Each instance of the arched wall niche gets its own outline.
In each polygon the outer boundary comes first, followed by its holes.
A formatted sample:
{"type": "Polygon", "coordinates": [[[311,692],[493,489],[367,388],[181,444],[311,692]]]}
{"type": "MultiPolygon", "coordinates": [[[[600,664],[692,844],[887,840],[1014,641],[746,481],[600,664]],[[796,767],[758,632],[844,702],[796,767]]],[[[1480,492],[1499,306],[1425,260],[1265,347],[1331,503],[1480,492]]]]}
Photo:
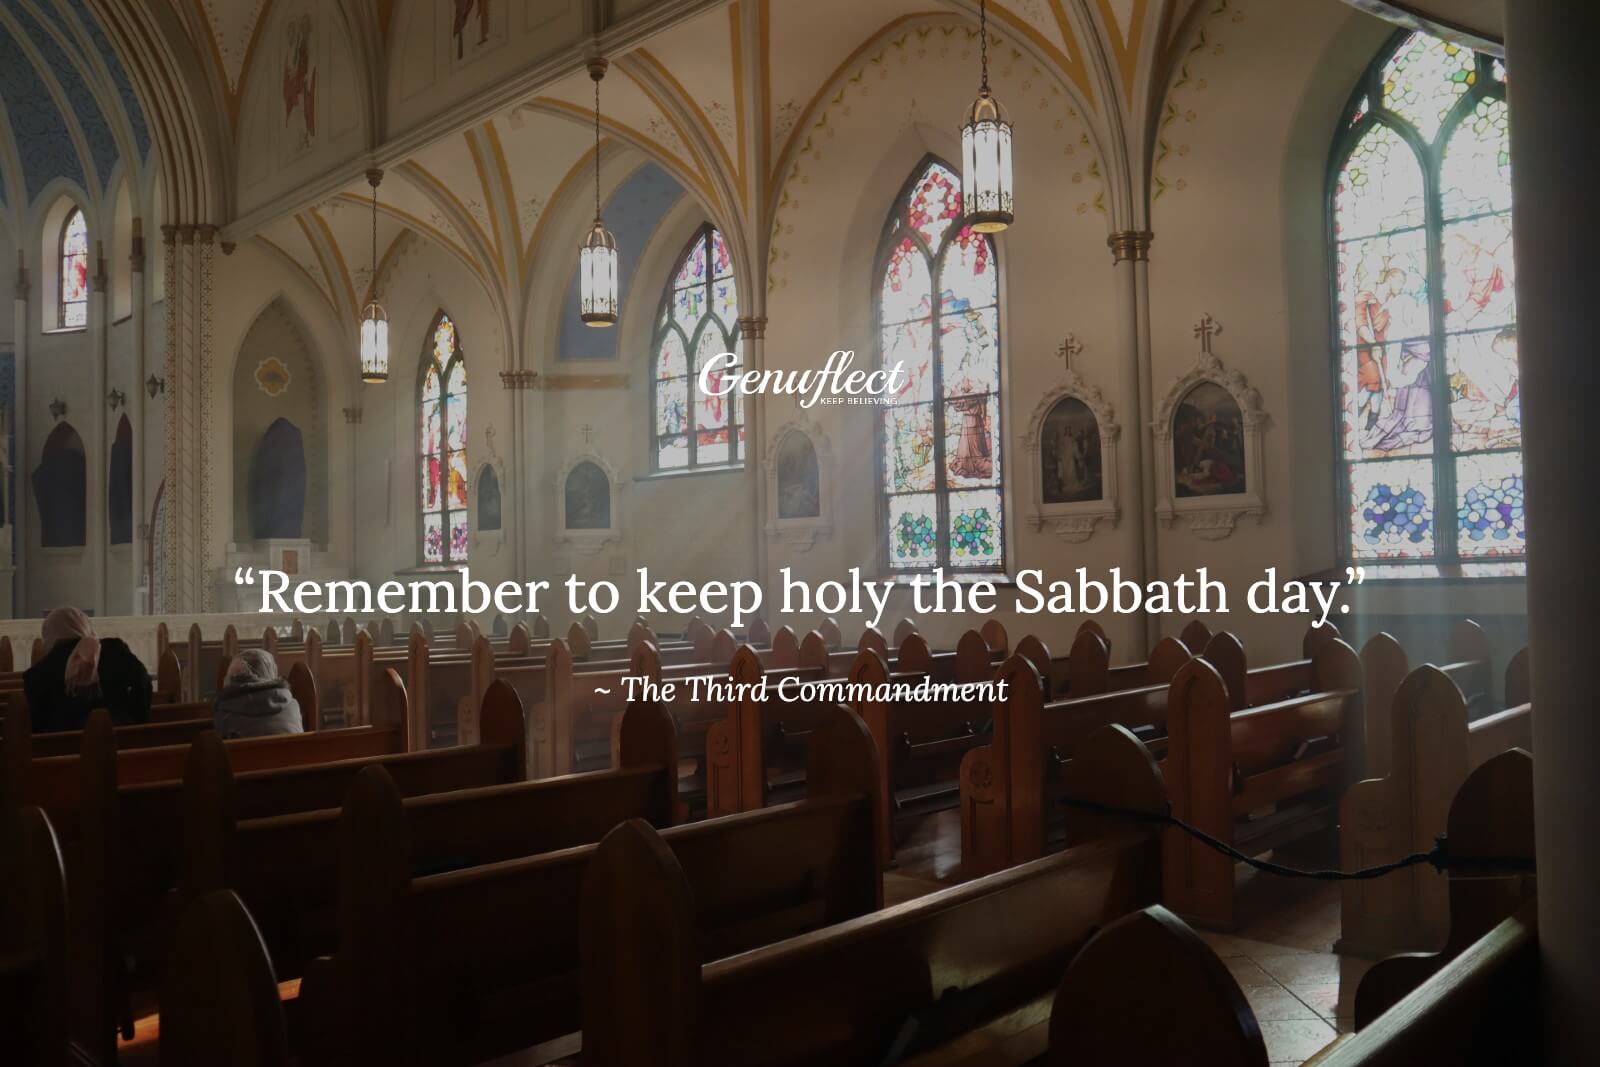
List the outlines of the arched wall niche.
{"type": "MultiPolygon", "coordinates": [[[[232,443],[232,541],[242,545],[257,542],[263,537],[304,537],[319,545],[327,545],[330,532],[328,386],[321,362],[304,326],[285,298],[278,296],[259,313],[242,340],[231,378],[232,443]],[[285,533],[282,521],[258,513],[263,461],[274,465],[277,461],[261,451],[263,440],[285,440],[285,432],[279,423],[287,423],[298,433],[302,450],[303,518],[299,535],[285,533]],[[262,529],[276,531],[262,536],[262,529]]],[[[282,470],[266,481],[281,485],[282,470]]]]}

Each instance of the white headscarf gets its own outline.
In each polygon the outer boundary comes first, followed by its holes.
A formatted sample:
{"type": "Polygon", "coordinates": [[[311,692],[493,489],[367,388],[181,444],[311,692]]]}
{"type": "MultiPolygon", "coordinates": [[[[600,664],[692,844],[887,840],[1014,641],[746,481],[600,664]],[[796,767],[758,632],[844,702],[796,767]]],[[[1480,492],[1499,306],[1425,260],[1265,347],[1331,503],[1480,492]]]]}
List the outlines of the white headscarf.
{"type": "Polygon", "coordinates": [[[79,609],[70,606],[55,609],[44,618],[41,635],[49,649],[62,640],[78,640],[68,659],[65,670],[65,686],[68,693],[92,692],[99,687],[98,666],[101,646],[87,615],[79,609]]]}

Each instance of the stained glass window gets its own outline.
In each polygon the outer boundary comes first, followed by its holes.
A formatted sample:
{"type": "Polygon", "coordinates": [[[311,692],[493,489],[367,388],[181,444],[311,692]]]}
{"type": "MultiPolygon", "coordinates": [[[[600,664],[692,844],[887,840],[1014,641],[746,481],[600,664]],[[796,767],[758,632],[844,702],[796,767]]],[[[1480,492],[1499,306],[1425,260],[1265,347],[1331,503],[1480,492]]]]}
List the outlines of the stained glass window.
{"type": "Polygon", "coordinates": [[[1404,33],[1380,55],[1353,94],[1338,142],[1330,185],[1343,485],[1348,518],[1347,556],[1381,578],[1520,574],[1525,547],[1509,149],[1504,71],[1499,61],[1421,33],[1404,33]]]}
{"type": "Polygon", "coordinates": [[[738,294],[729,251],[721,233],[707,223],[697,232],[676,264],[665,293],[655,333],[652,420],[654,469],[661,471],[737,465],[744,455],[745,431],[737,396],[730,391],[723,395],[723,383],[739,372],[738,362],[716,361],[705,378],[710,390],[702,390],[700,379],[708,363],[725,353],[740,356],[737,330],[738,294]]]}
{"type": "Polygon", "coordinates": [[[895,204],[882,242],[876,299],[881,357],[885,369],[900,364],[902,388],[890,397],[880,416],[880,446],[887,562],[891,570],[912,571],[935,567],[971,571],[1004,569],[1004,523],[1000,396],[999,268],[993,239],[961,224],[960,176],[943,163],[929,158],[918,169],[895,204]]]}
{"type": "Polygon", "coordinates": [[[81,210],[74,208],[69,214],[64,224],[60,241],[60,268],[58,326],[64,329],[86,326],[89,283],[89,246],[86,220],[81,210]]]}
{"type": "Polygon", "coordinates": [[[467,445],[467,385],[464,355],[454,321],[441,311],[434,324],[423,356],[419,388],[419,425],[421,541],[421,556],[423,563],[463,563],[467,561],[469,533],[467,445]]]}

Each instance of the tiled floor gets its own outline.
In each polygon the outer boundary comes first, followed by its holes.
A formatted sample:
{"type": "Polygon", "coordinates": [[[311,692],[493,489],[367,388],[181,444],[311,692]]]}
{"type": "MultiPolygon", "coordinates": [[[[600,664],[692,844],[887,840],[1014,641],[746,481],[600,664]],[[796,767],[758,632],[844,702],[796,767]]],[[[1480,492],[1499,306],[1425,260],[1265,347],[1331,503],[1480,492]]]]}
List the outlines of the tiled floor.
{"type": "MultiPolygon", "coordinates": [[[[1291,880],[1251,872],[1241,865],[1235,893],[1242,922],[1228,935],[1201,930],[1201,936],[1224,961],[1245,994],[1261,1026],[1271,1064],[1299,1064],[1351,1028],[1353,991],[1369,962],[1335,955],[1331,950],[1339,932],[1339,889],[1331,883],[1291,880]]],[[[886,905],[913,898],[959,881],[959,825],[955,811],[930,816],[911,828],[896,849],[897,867],[885,877],[886,905]]]]}

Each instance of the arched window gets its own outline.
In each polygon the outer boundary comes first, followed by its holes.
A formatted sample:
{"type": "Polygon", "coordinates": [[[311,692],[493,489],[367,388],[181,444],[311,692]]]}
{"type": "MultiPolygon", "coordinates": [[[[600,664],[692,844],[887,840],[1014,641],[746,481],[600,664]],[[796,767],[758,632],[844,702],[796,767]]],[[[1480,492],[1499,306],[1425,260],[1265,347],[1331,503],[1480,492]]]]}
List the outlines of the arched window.
{"type": "Polygon", "coordinates": [[[87,226],[82,210],[74,207],[63,224],[59,244],[60,271],[58,297],[58,327],[64,329],[86,326],[89,279],[89,250],[87,226]]]}
{"type": "Polygon", "coordinates": [[[1335,291],[1342,495],[1348,526],[1345,552],[1371,575],[1404,577],[1522,574],[1525,538],[1505,70],[1500,61],[1419,33],[1405,33],[1380,54],[1352,96],[1334,151],[1329,193],[1335,291]]]}
{"type": "Polygon", "coordinates": [[[464,356],[454,322],[442,311],[436,320],[425,349],[419,383],[419,434],[421,520],[421,558],[424,563],[463,563],[467,561],[469,531],[467,465],[467,386],[464,356]]]}
{"type": "Polygon", "coordinates": [[[887,369],[901,364],[903,386],[882,410],[879,448],[887,567],[897,571],[918,571],[940,566],[954,570],[1001,570],[1005,565],[1000,393],[999,271],[994,240],[961,223],[960,177],[944,163],[930,158],[922,163],[895,202],[879,249],[876,302],[882,364],[887,369]]]}
{"type": "Polygon", "coordinates": [[[711,392],[701,391],[700,378],[707,361],[723,353],[739,354],[737,335],[738,298],[731,260],[723,235],[708,223],[696,233],[677,263],[662,302],[654,338],[655,366],[652,393],[653,433],[653,463],[656,470],[665,471],[738,464],[743,456],[744,428],[736,394],[715,395],[724,379],[738,373],[738,365],[716,366],[707,377],[711,392]]]}

